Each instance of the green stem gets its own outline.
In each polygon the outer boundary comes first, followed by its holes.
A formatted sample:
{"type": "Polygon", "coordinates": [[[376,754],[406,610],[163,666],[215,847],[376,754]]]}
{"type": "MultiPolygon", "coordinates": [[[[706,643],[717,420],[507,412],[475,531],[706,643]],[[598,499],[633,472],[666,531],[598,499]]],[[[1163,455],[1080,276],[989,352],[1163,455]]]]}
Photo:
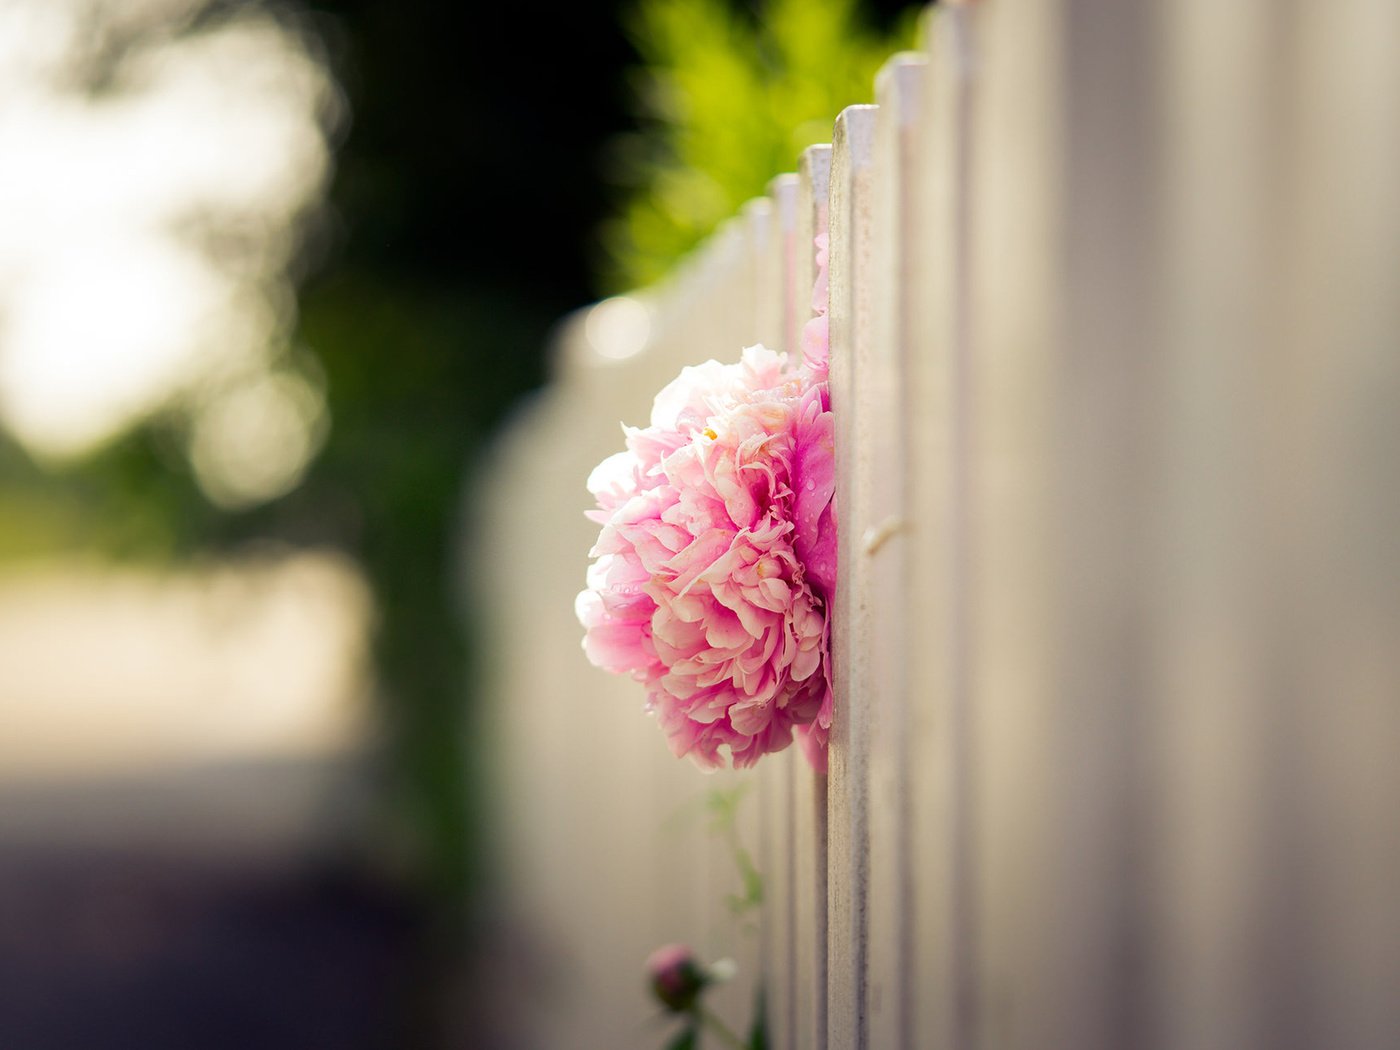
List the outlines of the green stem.
{"type": "Polygon", "coordinates": [[[747,1050],[746,1044],[741,1041],[717,1016],[697,1003],[694,1009],[695,1015],[702,1025],[708,1026],[713,1033],[719,1037],[721,1041],[734,1050],[747,1050]]]}

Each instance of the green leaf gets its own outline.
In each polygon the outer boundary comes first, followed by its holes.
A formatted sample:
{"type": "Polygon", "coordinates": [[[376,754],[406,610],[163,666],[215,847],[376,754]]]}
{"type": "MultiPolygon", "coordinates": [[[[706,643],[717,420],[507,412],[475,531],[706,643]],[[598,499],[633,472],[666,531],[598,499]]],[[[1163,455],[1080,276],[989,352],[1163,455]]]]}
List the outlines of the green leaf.
{"type": "Polygon", "coordinates": [[[696,1050],[698,1043],[698,1025],[692,1022],[686,1025],[666,1046],[665,1050],[696,1050]]]}
{"type": "Polygon", "coordinates": [[[772,176],[795,169],[802,148],[829,139],[836,114],[846,105],[873,101],[873,79],[884,59],[914,40],[913,17],[900,19],[891,33],[878,33],[865,23],[857,0],[761,0],[750,7],[727,0],[637,0],[625,25],[645,66],[634,75],[636,107],[644,128],[628,144],[625,180],[630,196],[603,232],[614,284],[624,288],[651,283],[666,275],[684,254],[751,198],[763,195],[772,176]]]}

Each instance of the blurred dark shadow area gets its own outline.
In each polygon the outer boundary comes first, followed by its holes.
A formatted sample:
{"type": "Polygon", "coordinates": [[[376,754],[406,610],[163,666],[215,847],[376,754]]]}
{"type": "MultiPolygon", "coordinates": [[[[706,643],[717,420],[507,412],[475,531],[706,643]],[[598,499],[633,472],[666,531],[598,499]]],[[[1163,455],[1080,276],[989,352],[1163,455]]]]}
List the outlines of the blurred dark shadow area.
{"type": "Polygon", "coordinates": [[[608,5],[554,9],[368,0],[308,4],[209,0],[0,0],[0,669],[0,1046],[27,1050],[511,1046],[506,975],[516,950],[495,912],[482,814],[491,803],[475,723],[471,603],[457,562],[474,526],[466,492],[491,434],[517,398],[541,382],[547,336],[559,317],[591,299],[592,236],[608,205],[597,157],[626,121],[622,74],[631,53],[608,5]]]}

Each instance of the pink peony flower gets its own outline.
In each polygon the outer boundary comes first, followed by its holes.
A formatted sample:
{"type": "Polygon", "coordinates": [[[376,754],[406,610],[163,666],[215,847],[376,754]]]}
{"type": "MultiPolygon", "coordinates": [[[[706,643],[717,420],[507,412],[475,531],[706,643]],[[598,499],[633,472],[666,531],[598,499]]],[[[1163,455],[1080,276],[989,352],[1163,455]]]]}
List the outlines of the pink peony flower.
{"type": "Polygon", "coordinates": [[[785,356],[756,345],[745,349],[739,364],[708,363],[685,370],[655,398],[650,427],[624,430],[627,450],[604,460],[588,479],[598,507],[588,515],[603,526],[576,613],[586,629],[584,647],[591,661],[604,669],[630,675],[646,685],[648,709],[655,715],[676,756],[688,755],[704,768],[751,766],[761,755],[787,748],[796,733],[815,768],[825,770],[825,743],[831,715],[828,612],[836,580],[833,431],[825,374],[825,347],[809,347],[803,366],[790,369],[785,356]]]}

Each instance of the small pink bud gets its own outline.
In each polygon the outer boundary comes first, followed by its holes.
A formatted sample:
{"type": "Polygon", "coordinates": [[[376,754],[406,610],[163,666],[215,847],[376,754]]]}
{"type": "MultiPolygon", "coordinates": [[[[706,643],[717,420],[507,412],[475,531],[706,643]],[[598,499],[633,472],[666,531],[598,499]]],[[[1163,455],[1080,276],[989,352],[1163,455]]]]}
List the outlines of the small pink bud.
{"type": "Polygon", "coordinates": [[[686,945],[672,944],[657,949],[647,960],[646,968],[654,995],[670,1011],[680,1013],[687,1011],[692,1007],[699,993],[710,980],[705,972],[699,965],[690,949],[686,945]]]}

